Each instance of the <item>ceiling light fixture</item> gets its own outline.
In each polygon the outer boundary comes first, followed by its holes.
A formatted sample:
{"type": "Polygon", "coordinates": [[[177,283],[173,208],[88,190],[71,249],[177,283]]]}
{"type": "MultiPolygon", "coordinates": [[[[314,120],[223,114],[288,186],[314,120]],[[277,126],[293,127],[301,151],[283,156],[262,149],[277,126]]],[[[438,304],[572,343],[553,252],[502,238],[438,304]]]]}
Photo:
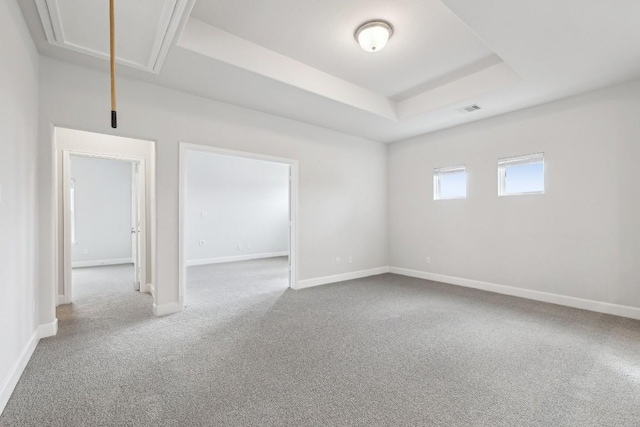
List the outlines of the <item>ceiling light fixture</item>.
{"type": "Polygon", "coordinates": [[[354,35],[360,46],[367,52],[377,52],[383,49],[393,34],[393,26],[388,22],[383,20],[378,19],[374,20],[368,21],[358,27],[354,35]]]}

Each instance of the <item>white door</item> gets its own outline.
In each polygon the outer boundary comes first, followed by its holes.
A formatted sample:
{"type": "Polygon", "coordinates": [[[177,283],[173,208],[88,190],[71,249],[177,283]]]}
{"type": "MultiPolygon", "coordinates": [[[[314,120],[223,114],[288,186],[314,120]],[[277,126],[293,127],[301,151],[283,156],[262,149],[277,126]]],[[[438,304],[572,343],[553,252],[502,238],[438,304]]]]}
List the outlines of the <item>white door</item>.
{"type": "Polygon", "coordinates": [[[132,197],[131,230],[130,228],[131,237],[132,257],[134,264],[134,290],[139,292],[140,288],[139,274],[138,270],[139,266],[139,246],[138,237],[139,233],[138,228],[138,201],[137,192],[138,166],[137,162],[132,162],[132,181],[131,190],[132,197]]]}
{"type": "Polygon", "coordinates": [[[132,256],[134,264],[134,288],[137,292],[141,290],[141,285],[145,284],[146,269],[145,264],[144,236],[145,194],[144,188],[145,184],[143,167],[140,162],[132,162],[132,216],[131,227],[132,249],[132,256]]]}

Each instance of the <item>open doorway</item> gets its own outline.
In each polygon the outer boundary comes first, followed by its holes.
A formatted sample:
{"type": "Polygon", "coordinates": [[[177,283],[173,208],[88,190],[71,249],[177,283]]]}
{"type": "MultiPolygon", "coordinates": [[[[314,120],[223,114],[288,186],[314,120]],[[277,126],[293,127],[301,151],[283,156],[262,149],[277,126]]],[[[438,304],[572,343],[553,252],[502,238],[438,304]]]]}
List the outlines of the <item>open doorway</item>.
{"type": "MultiPolygon", "coordinates": [[[[106,314],[135,300],[136,312],[144,305],[151,311],[155,299],[154,284],[155,243],[154,180],[155,151],[153,141],[129,138],[56,127],[54,137],[56,153],[57,255],[58,273],[56,287],[58,296],[57,305],[74,303],[77,307],[85,307],[81,313],[106,314]],[[153,298],[142,294],[151,293],[153,298]]],[[[77,310],[65,306],[58,308],[57,316],[65,319],[79,315],[77,310]]]]}
{"type": "Polygon", "coordinates": [[[295,216],[297,177],[297,161],[190,144],[181,144],[180,240],[181,244],[181,303],[190,306],[222,299],[276,292],[296,287],[295,216]]]}
{"type": "Polygon", "coordinates": [[[116,157],[81,154],[65,151],[64,169],[68,171],[69,180],[65,180],[65,206],[68,212],[66,216],[71,242],[71,275],[68,279],[66,294],[69,303],[76,297],[102,296],[112,293],[139,291],[142,283],[146,283],[146,269],[144,253],[145,208],[144,165],[140,160],[130,160],[116,157]]]}

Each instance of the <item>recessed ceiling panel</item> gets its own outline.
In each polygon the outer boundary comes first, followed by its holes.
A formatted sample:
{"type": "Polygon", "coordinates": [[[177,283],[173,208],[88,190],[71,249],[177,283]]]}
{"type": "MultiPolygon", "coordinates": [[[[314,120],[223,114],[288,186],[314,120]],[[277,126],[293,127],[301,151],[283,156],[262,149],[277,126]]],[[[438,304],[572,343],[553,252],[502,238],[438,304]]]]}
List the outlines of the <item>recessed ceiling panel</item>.
{"type": "MultiPolygon", "coordinates": [[[[175,33],[187,0],[115,0],[116,38],[116,58],[119,63],[151,72],[158,73],[175,33]]],[[[109,2],[105,0],[36,0],[48,41],[55,45],[95,56],[108,58],[109,48],[109,2]]]]}
{"type": "Polygon", "coordinates": [[[392,97],[493,56],[493,52],[455,15],[438,0],[325,0],[321,1],[281,0],[257,1],[235,0],[202,0],[195,4],[191,16],[215,27],[386,97],[392,97]],[[355,29],[364,22],[373,19],[388,20],[394,26],[394,34],[383,51],[373,53],[363,51],[354,38],[355,29]]]}

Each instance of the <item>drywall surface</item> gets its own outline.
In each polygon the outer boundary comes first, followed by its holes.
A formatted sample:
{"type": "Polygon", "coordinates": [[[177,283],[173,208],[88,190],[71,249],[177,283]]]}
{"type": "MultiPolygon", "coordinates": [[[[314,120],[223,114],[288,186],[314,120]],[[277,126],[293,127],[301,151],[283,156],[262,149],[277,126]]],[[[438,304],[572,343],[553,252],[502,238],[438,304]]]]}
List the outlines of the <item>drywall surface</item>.
{"type": "Polygon", "coordinates": [[[640,307],[640,170],[640,80],[492,119],[392,144],[389,151],[390,216],[390,261],[393,266],[615,304],[640,307]],[[497,159],[505,157],[544,152],[545,164],[546,194],[502,197],[497,196],[497,159]],[[435,167],[466,164],[468,177],[467,200],[433,201],[432,173],[435,167]]]}
{"type": "MultiPolygon", "coordinates": [[[[42,171],[40,201],[42,210],[50,213],[54,205],[54,194],[51,184],[55,165],[51,133],[52,124],[104,133],[156,141],[157,268],[156,298],[159,305],[178,303],[178,194],[179,142],[188,142],[299,160],[299,211],[298,216],[299,280],[308,279],[387,266],[387,163],[385,145],[294,121],[234,106],[123,78],[119,79],[119,128],[111,130],[108,118],[108,73],[71,65],[47,58],[41,58],[40,167],[42,171]],[[335,265],[335,257],[353,256],[353,264],[335,265]]],[[[45,219],[41,223],[41,234],[45,242],[40,253],[42,271],[50,273],[42,280],[42,292],[53,301],[53,295],[47,294],[55,277],[54,246],[49,241],[54,239],[54,224],[45,219]]],[[[52,317],[54,312],[41,312],[43,320],[52,317]]]]}
{"type": "MultiPolygon", "coordinates": [[[[152,206],[154,202],[154,187],[152,178],[155,177],[155,158],[154,143],[148,140],[136,139],[83,131],[61,127],[54,128],[50,125],[41,130],[40,138],[51,138],[50,150],[53,150],[54,164],[41,173],[53,173],[53,181],[48,180],[44,183],[40,183],[41,187],[39,195],[41,199],[48,196],[49,189],[53,189],[52,183],[57,184],[57,193],[53,193],[54,216],[47,212],[47,216],[40,219],[40,224],[45,223],[54,230],[54,236],[41,235],[41,240],[51,241],[53,246],[43,244],[40,248],[41,254],[52,252],[57,255],[53,256],[54,264],[46,260],[40,267],[50,272],[57,284],[58,294],[62,296],[64,289],[64,260],[62,256],[64,249],[64,218],[63,214],[64,202],[62,182],[64,178],[63,167],[63,151],[115,157],[125,157],[139,159],[145,163],[146,177],[145,203],[146,207],[146,223],[150,230],[153,225],[152,206]],[[57,224],[59,235],[55,235],[55,224],[57,224]],[[57,270],[58,276],[55,276],[57,270]]],[[[153,267],[156,261],[152,250],[147,250],[147,282],[152,285],[155,277],[155,271],[153,267]]],[[[153,233],[147,233],[146,240],[146,247],[150,249],[153,245],[153,233]]],[[[48,281],[46,286],[51,285],[48,281]]]]}
{"type": "Polygon", "coordinates": [[[223,261],[232,257],[243,257],[260,255],[272,256],[288,252],[289,238],[289,166],[285,164],[202,152],[189,151],[187,155],[187,191],[185,203],[185,243],[187,262],[208,262],[223,261]]]}
{"type": "Polygon", "coordinates": [[[131,228],[133,224],[132,209],[132,162],[79,156],[71,156],[71,178],[74,184],[74,192],[75,242],[72,242],[72,262],[77,266],[116,260],[128,260],[133,263],[131,228]]]}
{"type": "Polygon", "coordinates": [[[0,64],[0,92],[2,99],[0,107],[0,311],[3,325],[0,329],[0,413],[4,407],[21,372],[21,361],[25,363],[35,343],[38,322],[36,316],[38,294],[36,290],[37,276],[37,186],[38,74],[38,55],[16,1],[0,1],[0,64]]]}

